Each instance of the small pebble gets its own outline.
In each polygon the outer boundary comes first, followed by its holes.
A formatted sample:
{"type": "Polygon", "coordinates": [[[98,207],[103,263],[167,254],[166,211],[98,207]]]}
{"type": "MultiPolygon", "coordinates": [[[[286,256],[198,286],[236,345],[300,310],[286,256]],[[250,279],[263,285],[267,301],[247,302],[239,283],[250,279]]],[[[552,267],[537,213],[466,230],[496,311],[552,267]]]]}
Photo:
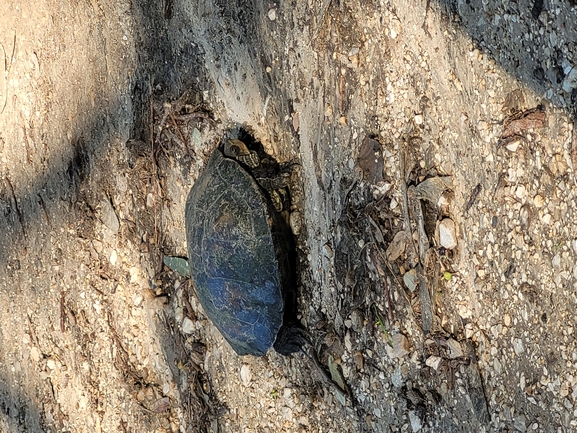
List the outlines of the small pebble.
{"type": "Polygon", "coordinates": [[[463,356],[463,351],[460,343],[452,338],[447,339],[447,345],[449,349],[449,357],[455,359],[453,358],[458,358],[463,356]]]}
{"type": "Polygon", "coordinates": [[[422,426],[421,421],[419,417],[416,412],[417,411],[409,411],[409,418],[411,425],[412,430],[413,432],[417,432],[421,430],[422,426]]]}
{"type": "Polygon", "coordinates": [[[252,378],[252,374],[250,368],[248,364],[244,364],[241,366],[240,373],[240,379],[244,386],[248,386],[250,383],[252,378]]]}
{"type": "Polygon", "coordinates": [[[453,249],[457,246],[456,231],[454,222],[450,218],[445,218],[440,222],[439,227],[439,237],[441,246],[447,249],[453,249]]]}
{"type": "Polygon", "coordinates": [[[520,144],[520,142],[519,140],[515,140],[506,145],[506,147],[509,151],[514,152],[517,150],[520,144]]]}
{"type": "Polygon", "coordinates": [[[533,200],[534,203],[537,208],[539,208],[543,207],[544,203],[544,200],[542,196],[540,195],[536,195],[533,200]]]}
{"type": "Polygon", "coordinates": [[[109,200],[101,200],[101,208],[102,220],[105,225],[114,233],[118,233],[120,226],[119,221],[117,216],[112,205],[109,200]]]}
{"type": "Polygon", "coordinates": [[[118,256],[117,257],[117,252],[114,250],[113,250],[110,255],[109,262],[114,266],[116,264],[118,256]]]}
{"type": "Polygon", "coordinates": [[[185,317],[183,320],[182,325],[182,329],[183,333],[188,334],[192,334],[192,333],[194,330],[194,323],[189,317],[185,317]]]}
{"type": "Polygon", "coordinates": [[[437,356],[430,356],[425,362],[426,365],[436,370],[438,369],[442,361],[442,358],[437,356]]]}
{"type": "Polygon", "coordinates": [[[41,356],[39,349],[35,347],[32,347],[30,351],[30,355],[31,359],[35,362],[38,362],[40,358],[40,354],[41,356]]]}
{"type": "Polygon", "coordinates": [[[141,305],[144,298],[142,294],[138,293],[136,293],[132,295],[132,299],[133,303],[136,307],[139,307],[141,305]]]}

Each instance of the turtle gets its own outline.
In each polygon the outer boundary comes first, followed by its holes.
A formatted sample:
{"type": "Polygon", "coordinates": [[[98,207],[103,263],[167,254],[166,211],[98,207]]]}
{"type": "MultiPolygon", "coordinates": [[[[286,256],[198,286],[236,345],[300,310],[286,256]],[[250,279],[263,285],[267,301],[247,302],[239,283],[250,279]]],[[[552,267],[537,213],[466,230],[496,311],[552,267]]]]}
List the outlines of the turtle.
{"type": "Polygon", "coordinates": [[[250,151],[242,141],[234,139],[226,141],[213,151],[204,170],[191,189],[186,202],[185,217],[188,258],[194,290],[206,314],[235,352],[239,355],[264,356],[272,346],[279,353],[287,355],[301,350],[303,342],[302,326],[297,322],[294,306],[296,302],[294,276],[291,255],[294,250],[294,244],[289,227],[276,209],[268,194],[249,171],[258,165],[258,157],[255,151],[250,151]]]}

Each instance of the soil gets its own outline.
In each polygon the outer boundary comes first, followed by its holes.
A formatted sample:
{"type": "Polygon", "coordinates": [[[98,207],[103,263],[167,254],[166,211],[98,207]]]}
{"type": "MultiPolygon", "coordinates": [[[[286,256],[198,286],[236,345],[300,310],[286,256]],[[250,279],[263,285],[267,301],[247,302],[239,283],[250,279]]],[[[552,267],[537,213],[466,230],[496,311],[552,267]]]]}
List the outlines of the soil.
{"type": "Polygon", "coordinates": [[[206,0],[202,2],[133,0],[35,1],[6,0],[0,3],[0,284],[0,432],[306,432],[341,431],[416,432],[527,431],[568,432],[577,429],[577,350],[573,314],[577,307],[577,207],[575,105],[577,98],[577,9],[574,1],[366,1],[320,0],[278,2],[206,0]],[[284,357],[271,350],[265,357],[238,357],[206,318],[189,280],[163,265],[164,257],[187,257],[183,210],[188,193],[220,138],[241,124],[280,163],[292,163],[290,220],[297,247],[299,318],[310,334],[324,366],[345,389],[339,392],[321,376],[304,353],[284,357]]]}

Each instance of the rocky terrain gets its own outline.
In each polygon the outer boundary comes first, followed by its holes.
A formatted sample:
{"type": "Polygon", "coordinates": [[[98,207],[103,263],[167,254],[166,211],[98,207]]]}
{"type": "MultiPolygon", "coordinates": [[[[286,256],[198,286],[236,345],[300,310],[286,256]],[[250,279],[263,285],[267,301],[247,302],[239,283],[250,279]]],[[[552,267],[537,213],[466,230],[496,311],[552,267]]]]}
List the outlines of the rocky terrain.
{"type": "Polygon", "coordinates": [[[570,432],[577,426],[577,352],[574,327],[577,239],[575,104],[577,100],[577,7],[573,0],[434,2],[311,0],[306,2],[97,0],[80,2],[7,0],[0,4],[0,278],[0,432],[326,432],[333,431],[370,432],[570,432]],[[165,265],[166,257],[186,257],[184,206],[188,192],[226,131],[241,126],[281,163],[292,162],[290,223],[297,247],[299,318],[311,335],[323,365],[342,389],[327,384],[304,353],[285,358],[272,351],[262,358],[237,356],[206,318],[189,280],[165,265]]]}

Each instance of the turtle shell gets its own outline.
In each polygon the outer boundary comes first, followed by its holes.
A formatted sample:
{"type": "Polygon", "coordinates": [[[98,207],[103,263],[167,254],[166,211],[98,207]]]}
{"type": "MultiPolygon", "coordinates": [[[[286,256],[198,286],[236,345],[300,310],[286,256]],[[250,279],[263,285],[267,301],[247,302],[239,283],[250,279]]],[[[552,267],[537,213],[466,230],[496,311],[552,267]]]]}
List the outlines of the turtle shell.
{"type": "Polygon", "coordinates": [[[197,296],[206,314],[238,355],[264,355],[273,344],[282,325],[284,308],[283,289],[287,260],[283,251],[283,230],[278,228],[278,218],[269,200],[251,175],[235,160],[227,158],[217,149],[212,154],[205,169],[192,188],[187,199],[185,218],[189,261],[192,278],[197,296]]]}

